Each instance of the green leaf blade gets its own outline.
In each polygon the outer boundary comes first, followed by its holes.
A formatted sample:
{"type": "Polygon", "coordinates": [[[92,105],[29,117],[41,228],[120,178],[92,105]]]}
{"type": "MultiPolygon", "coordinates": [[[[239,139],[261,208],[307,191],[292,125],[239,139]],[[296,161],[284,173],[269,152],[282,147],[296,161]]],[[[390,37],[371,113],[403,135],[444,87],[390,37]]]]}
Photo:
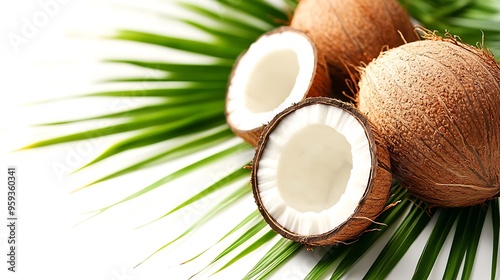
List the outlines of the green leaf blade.
{"type": "Polygon", "coordinates": [[[116,202],[97,211],[101,213],[115,206],[123,203],[140,196],[153,190],[163,185],[176,179],[186,175],[198,169],[216,161],[240,151],[248,149],[248,144],[244,143],[241,143],[220,152],[216,153],[180,169],[160,179],[146,187],[116,202]]]}
{"type": "Polygon", "coordinates": [[[246,36],[250,38],[256,38],[269,29],[263,28],[255,25],[245,20],[241,20],[241,17],[237,17],[232,13],[227,12],[229,11],[223,11],[218,13],[204,7],[198,5],[187,3],[181,3],[179,4],[188,10],[205,17],[225,26],[232,28],[236,28],[246,36]]]}
{"type": "Polygon", "coordinates": [[[164,97],[169,98],[176,97],[187,98],[196,95],[212,96],[214,98],[223,98],[226,93],[226,83],[220,82],[215,82],[205,83],[199,82],[175,88],[160,88],[148,89],[142,88],[135,90],[127,90],[111,91],[94,93],[82,96],[83,97],[131,97],[135,98],[146,97],[164,97]]]}
{"type": "Polygon", "coordinates": [[[496,276],[498,260],[499,242],[500,238],[500,210],[499,201],[497,197],[490,202],[491,204],[490,208],[492,213],[492,224],[493,232],[492,261],[491,276],[491,280],[497,279],[496,278],[496,276]]]}
{"type": "Polygon", "coordinates": [[[168,212],[156,219],[149,223],[157,221],[170,215],[181,209],[182,209],[191,204],[225,187],[226,187],[232,183],[237,181],[249,175],[249,171],[243,168],[241,168],[234,171],[213,184],[203,190],[185,201],[172,209],[168,212]]]}
{"type": "Polygon", "coordinates": [[[202,42],[197,40],[186,39],[144,32],[131,30],[120,30],[111,38],[113,39],[129,41],[141,43],[151,44],[183,51],[218,58],[234,60],[242,51],[242,49],[228,44],[222,47],[213,43],[202,42]]]}
{"type": "MultiPolygon", "coordinates": [[[[219,243],[246,225],[251,223],[254,224],[261,218],[259,211],[255,210],[239,223],[234,227],[227,233],[217,241],[214,245],[219,243]]],[[[190,259],[186,261],[182,262],[184,264],[193,260],[197,258],[203,254],[210,249],[213,245],[199,253],[190,259]]]]}
{"type": "Polygon", "coordinates": [[[381,279],[386,278],[395,266],[406,252],[422,231],[430,220],[431,217],[425,212],[421,205],[414,205],[411,209],[409,214],[408,214],[372,265],[363,279],[381,279]]]}
{"type": "Polygon", "coordinates": [[[168,160],[173,160],[200,151],[204,149],[224,142],[234,137],[231,131],[224,125],[224,129],[210,134],[198,137],[191,141],[188,141],[174,147],[169,147],[168,149],[148,158],[130,165],[126,167],[93,181],[85,186],[86,187],[118,177],[132,172],[141,170],[143,168],[168,160]]]}
{"type": "Polygon", "coordinates": [[[481,234],[486,217],[487,213],[487,208],[481,205],[479,206],[471,207],[471,213],[467,228],[467,234],[469,237],[466,256],[462,273],[462,279],[466,280],[471,278],[473,268],[481,234]]]}
{"type": "Polygon", "coordinates": [[[228,7],[233,9],[241,13],[251,16],[260,21],[268,25],[267,29],[271,29],[280,25],[283,25],[287,23],[289,18],[283,11],[277,9],[273,6],[265,2],[260,0],[250,1],[241,1],[221,0],[217,0],[217,2],[228,7]]]}
{"type": "MultiPolygon", "coordinates": [[[[179,120],[150,128],[124,140],[117,142],[91,161],[82,167],[80,169],[90,166],[110,157],[126,151],[139,148],[179,137],[206,130],[212,129],[225,123],[225,119],[216,113],[211,115],[207,114],[205,118],[200,118],[197,116],[179,120]]],[[[205,115],[208,112],[204,112],[205,115]]]]}
{"type": "Polygon", "coordinates": [[[363,234],[355,243],[350,245],[345,249],[346,253],[342,260],[336,268],[330,279],[341,279],[356,263],[369,249],[389,228],[393,224],[401,217],[412,203],[408,197],[406,190],[398,184],[394,183],[391,189],[393,195],[389,198],[388,205],[395,204],[392,208],[388,209],[377,218],[378,223],[384,224],[385,226],[374,225],[369,228],[369,232],[363,234]]]}
{"type": "Polygon", "coordinates": [[[243,279],[248,280],[259,276],[259,279],[263,279],[276,269],[297,252],[303,245],[281,237],[278,241],[261,259],[249,272],[243,279]]]}
{"type": "Polygon", "coordinates": [[[444,272],[443,279],[457,279],[459,274],[462,263],[466,253],[467,245],[467,237],[463,233],[461,229],[464,228],[467,223],[469,216],[469,211],[468,207],[463,209],[459,209],[459,215],[457,225],[457,229],[455,232],[454,237],[448,259],[446,267],[444,272]]]}
{"type": "Polygon", "coordinates": [[[277,235],[274,231],[268,231],[258,239],[247,247],[236,256],[229,261],[222,267],[215,273],[217,273],[225,269],[239,260],[245,256],[256,250],[268,242],[274,237],[277,235]]]}
{"type": "Polygon", "coordinates": [[[439,254],[450,232],[458,217],[458,212],[454,209],[444,209],[440,212],[439,217],[433,230],[430,235],[425,247],[421,255],[414,273],[412,279],[416,280],[421,279],[427,279],[429,276],[439,254]]]}
{"type": "Polygon", "coordinates": [[[217,256],[211,261],[211,265],[212,264],[216,262],[231,252],[236,249],[247,241],[252,237],[260,232],[267,224],[264,220],[261,220],[258,222],[252,227],[248,230],[229,246],[225,249],[217,256]]]}
{"type": "Polygon", "coordinates": [[[216,205],[208,211],[197,220],[187,229],[175,238],[165,244],[159,248],[147,257],[136,266],[138,266],[169,246],[175,242],[186,236],[194,230],[205,222],[212,218],[231,205],[240,199],[249,194],[251,189],[246,185],[245,185],[229,195],[220,203],[216,205]]]}

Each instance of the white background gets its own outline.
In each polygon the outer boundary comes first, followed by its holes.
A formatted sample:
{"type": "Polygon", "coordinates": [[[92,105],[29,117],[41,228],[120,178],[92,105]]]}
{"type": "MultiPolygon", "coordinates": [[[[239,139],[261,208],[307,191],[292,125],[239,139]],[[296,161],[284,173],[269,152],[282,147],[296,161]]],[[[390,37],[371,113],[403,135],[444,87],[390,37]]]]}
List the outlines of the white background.
{"type": "MultiPolygon", "coordinates": [[[[249,160],[253,156],[250,152],[234,157],[156,190],[136,200],[126,203],[82,224],[75,225],[86,217],[83,213],[105,206],[153,182],[179,166],[193,161],[192,157],[150,168],[75,193],[71,191],[116,169],[132,159],[141,158],[159,147],[155,146],[129,152],[73,174],[69,174],[114,143],[130,134],[125,134],[99,139],[17,152],[13,151],[34,141],[74,131],[108,125],[99,121],[66,126],[62,129],[41,128],[32,125],[47,122],[113,112],[136,107],[153,100],[91,98],[38,104],[31,104],[36,101],[91,92],[106,87],[97,83],[101,79],[126,75],[156,75],[136,68],[100,63],[101,58],[135,58],[161,60],[179,59],[178,54],[157,48],[145,48],[126,43],[96,39],[118,27],[192,36],[198,35],[153,12],[183,15],[170,1],[75,1],[26,0],[22,1],[2,1],[0,5],[0,95],[1,171],[11,164],[17,166],[19,182],[18,201],[18,273],[7,272],[6,256],[7,228],[2,224],[0,228],[0,279],[186,279],[204,267],[224,246],[220,244],[197,261],[181,266],[176,264],[193,256],[209,246],[255,209],[250,196],[196,233],[156,255],[135,269],[133,267],[151,253],[183,231],[201,214],[219,201],[228,190],[203,200],[170,217],[141,228],[135,228],[162,215],[176,205],[249,160]],[[40,3],[55,3],[49,13],[40,3]],[[25,39],[20,43],[12,41],[16,35],[25,39]]],[[[302,279],[322,255],[322,248],[312,252],[303,251],[283,268],[273,275],[273,279],[302,279]]],[[[475,280],[489,277],[491,246],[491,226],[488,221],[483,234],[474,273],[475,280]]],[[[217,275],[212,279],[240,279],[266,251],[270,246],[265,247],[217,275]]],[[[391,275],[392,279],[409,278],[428,234],[428,230],[391,275]]],[[[365,258],[357,271],[351,273],[349,278],[360,278],[374,259],[383,244],[379,243],[365,258]]],[[[438,280],[445,265],[446,256],[442,256],[432,276],[438,280]]],[[[1,213],[6,216],[6,189],[1,189],[0,196],[1,213]]],[[[198,276],[204,279],[210,275],[209,271],[198,276]]]]}

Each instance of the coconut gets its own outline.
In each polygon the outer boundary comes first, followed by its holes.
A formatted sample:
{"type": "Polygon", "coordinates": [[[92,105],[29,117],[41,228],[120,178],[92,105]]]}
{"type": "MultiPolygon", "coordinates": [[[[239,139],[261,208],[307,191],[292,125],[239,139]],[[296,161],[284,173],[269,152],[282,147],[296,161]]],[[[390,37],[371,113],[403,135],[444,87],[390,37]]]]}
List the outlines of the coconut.
{"type": "Polygon", "coordinates": [[[363,232],[383,210],[387,201],[392,178],[388,152],[377,133],[364,117],[352,105],[330,98],[319,97],[307,99],[286,109],[275,117],[264,130],[257,147],[252,166],[252,185],[254,197],[259,210],[268,224],[279,234],[294,241],[310,245],[331,245],[355,239],[363,232]]]}
{"type": "Polygon", "coordinates": [[[318,55],[315,44],[303,33],[288,27],[280,27],[261,36],[239,57],[233,68],[228,85],[226,101],[226,120],[233,132],[252,145],[256,146],[264,125],[268,123],[276,114],[293,104],[311,96],[330,96],[330,81],[327,71],[326,63],[323,57],[318,55]]]}
{"type": "Polygon", "coordinates": [[[303,31],[316,43],[319,53],[325,56],[336,97],[342,96],[342,90],[350,94],[350,87],[347,83],[353,78],[357,82],[356,78],[352,74],[357,73],[356,67],[363,63],[367,63],[377,56],[383,49],[395,47],[419,39],[405,10],[394,0],[300,0],[291,21],[290,26],[303,31]]]}
{"type": "Polygon", "coordinates": [[[362,77],[359,83],[358,107],[379,130],[388,146],[393,173],[408,189],[412,194],[431,205],[449,207],[459,207],[479,204],[496,196],[500,190],[500,68],[492,56],[483,50],[472,47],[448,38],[433,37],[429,39],[407,44],[383,53],[362,70],[362,77]]]}

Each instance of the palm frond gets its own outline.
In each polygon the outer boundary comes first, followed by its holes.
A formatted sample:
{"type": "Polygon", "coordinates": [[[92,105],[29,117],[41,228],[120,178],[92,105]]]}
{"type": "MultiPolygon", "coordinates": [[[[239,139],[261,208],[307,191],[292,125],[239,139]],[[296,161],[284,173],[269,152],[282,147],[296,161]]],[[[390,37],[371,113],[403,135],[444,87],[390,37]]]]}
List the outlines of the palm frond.
{"type": "Polygon", "coordinates": [[[267,224],[264,220],[260,220],[248,230],[229,246],[225,249],[211,261],[209,265],[213,264],[234,250],[238,248],[252,237],[258,234],[261,230],[265,228],[267,224]]]}
{"type": "Polygon", "coordinates": [[[173,37],[131,30],[120,30],[112,39],[124,40],[139,43],[143,43],[170,48],[187,52],[199,54],[217,58],[234,60],[240,53],[242,49],[227,43],[221,46],[211,43],[203,42],[196,40],[173,37]]]}
{"type": "Polygon", "coordinates": [[[166,248],[175,242],[186,236],[194,231],[198,227],[209,220],[217,215],[222,211],[240,199],[244,197],[250,193],[250,188],[245,184],[229,195],[218,204],[206,212],[187,229],[177,237],[163,245],[151,254],[138,264],[139,265],[153,256],[166,248]]]}
{"type": "Polygon", "coordinates": [[[206,96],[210,96],[213,98],[221,97],[225,95],[225,90],[226,84],[221,82],[198,82],[184,85],[180,87],[159,88],[151,89],[128,90],[124,90],[101,92],[86,95],[86,97],[131,97],[135,98],[148,97],[165,97],[165,98],[193,96],[197,97],[206,96]]]}
{"type": "MultiPolygon", "coordinates": [[[[113,145],[97,157],[82,167],[83,168],[96,163],[120,153],[130,150],[150,145],[190,134],[215,128],[225,123],[225,119],[214,111],[207,111],[199,114],[202,116],[192,116],[176,120],[169,123],[157,125],[151,128],[141,129],[136,135],[121,141],[113,145]]],[[[78,140],[89,139],[88,134],[84,133],[80,133],[68,136],[65,138],[57,138],[53,141],[68,141],[68,137],[72,140],[78,140]]],[[[117,132],[114,129],[107,132],[101,132],[101,130],[91,131],[100,136],[106,135],[106,133],[113,134],[117,132]]],[[[44,145],[53,144],[52,140],[47,142],[38,142],[37,145],[44,145]]]]}
{"type": "Polygon", "coordinates": [[[413,279],[427,279],[429,276],[439,254],[452,228],[456,221],[458,214],[458,212],[453,209],[444,209],[439,213],[439,217],[433,230],[429,237],[425,247],[421,255],[414,273],[413,275],[413,279]]]}
{"type": "MultiPolygon", "coordinates": [[[[261,236],[254,242],[249,245],[245,248],[237,255],[225,264],[218,270],[213,274],[220,272],[226,268],[233,264],[242,258],[246,256],[259,248],[268,242],[272,239],[277,235],[274,231],[270,230],[269,229],[266,233],[261,236]]],[[[263,278],[265,277],[261,276],[259,277],[263,278]]],[[[242,247],[241,245],[237,247],[242,247]]]]}
{"type": "Polygon", "coordinates": [[[497,267],[498,261],[499,241],[500,237],[500,210],[499,203],[498,199],[494,199],[496,200],[491,201],[491,206],[493,235],[492,254],[491,277],[492,280],[496,278],[497,267]]]}
{"type": "Polygon", "coordinates": [[[463,267],[462,278],[465,279],[469,279],[476,252],[477,246],[486,214],[486,208],[482,206],[476,206],[463,209],[460,209],[457,226],[447,264],[443,278],[446,279],[456,279],[463,267]],[[462,267],[464,260],[465,258],[465,263],[462,267]]]}
{"type": "MultiPolygon", "coordinates": [[[[159,220],[166,217],[183,208],[221,189],[228,186],[232,183],[244,178],[248,176],[248,171],[242,168],[236,170],[223,178],[192,197],[177,206],[168,212],[159,217],[151,222],[151,223],[159,220]]],[[[231,153],[232,151],[228,152],[231,153]]]]}
{"type": "MultiPolygon", "coordinates": [[[[395,182],[392,187],[392,195],[388,202],[389,204],[394,206],[379,216],[378,223],[386,226],[375,225],[368,229],[368,233],[361,236],[357,242],[348,246],[344,246],[346,249],[334,249],[328,252],[325,257],[331,258],[336,255],[341,255],[335,250],[346,250],[347,252],[332,274],[331,279],[339,279],[347,273],[351,267],[355,265],[359,260],[378,239],[383,236],[384,232],[394,225],[399,218],[402,217],[412,203],[405,189],[395,182]]],[[[334,258],[330,263],[330,265],[334,260],[334,258]]]]}
{"type": "Polygon", "coordinates": [[[243,279],[264,279],[271,273],[287,261],[294,255],[298,252],[302,245],[291,241],[286,239],[279,239],[275,244],[262,258],[249,272],[243,279]]]}
{"type": "MultiPolygon", "coordinates": [[[[96,215],[104,212],[115,206],[131,200],[151,191],[157,188],[194,171],[211,163],[233,154],[236,152],[248,149],[248,144],[244,143],[240,143],[233,146],[224,150],[208,156],[201,160],[191,164],[176,171],[160,179],[138,191],[108,206],[102,208],[94,212],[98,212],[96,215]]],[[[232,176],[240,175],[240,172],[235,172],[232,176]]],[[[226,185],[223,182],[222,186],[226,185]]]]}
{"type": "Polygon", "coordinates": [[[374,262],[365,276],[365,278],[372,279],[385,279],[403,256],[425,227],[430,220],[430,217],[423,207],[426,206],[422,203],[419,204],[414,204],[411,209],[408,215],[406,216],[401,225],[393,235],[377,258],[374,262]]]}
{"type": "Polygon", "coordinates": [[[470,279],[471,277],[473,267],[482,231],[487,212],[487,208],[480,206],[470,207],[470,213],[468,222],[466,228],[466,235],[471,238],[466,242],[467,246],[466,256],[464,262],[462,274],[462,279],[470,279]]]}
{"type": "Polygon", "coordinates": [[[220,0],[215,0],[219,3],[235,10],[243,14],[250,16],[254,18],[254,20],[261,21],[268,25],[266,29],[271,29],[272,27],[277,25],[281,25],[287,21],[289,16],[281,10],[277,8],[265,1],[242,1],[220,0]]]}
{"type": "Polygon", "coordinates": [[[498,1],[492,0],[463,0],[459,1],[439,0],[399,0],[403,7],[407,8],[411,16],[417,20],[424,27],[431,30],[436,30],[442,33],[449,32],[460,37],[465,42],[472,45],[483,44],[493,52],[496,56],[500,56],[500,5],[498,1]]]}
{"type": "MultiPolygon", "coordinates": [[[[184,64],[146,61],[126,60],[120,60],[116,59],[114,60],[108,60],[105,62],[117,63],[121,63],[164,72],[164,76],[152,78],[148,77],[122,78],[117,78],[105,80],[104,82],[129,82],[146,81],[167,82],[171,81],[184,82],[214,82],[217,84],[222,86],[226,81],[231,71],[231,67],[228,63],[220,62],[209,64],[184,64]]],[[[221,87],[221,91],[224,92],[225,87],[221,87]]],[[[220,97],[216,99],[220,101],[220,97]]]]}
{"type": "MultiPolygon", "coordinates": [[[[260,213],[256,210],[255,210],[232,229],[217,241],[214,245],[219,243],[240,229],[249,224],[253,224],[258,223],[263,220],[260,219],[260,213]]],[[[206,249],[201,252],[197,254],[193,257],[186,261],[182,262],[182,264],[185,264],[199,257],[209,250],[209,249],[213,247],[213,245],[206,249]]],[[[231,251],[227,249],[226,249],[225,251],[231,251]]]]}
{"type": "Polygon", "coordinates": [[[206,135],[201,135],[190,141],[182,142],[184,143],[171,147],[166,147],[166,149],[148,158],[130,165],[103,177],[102,177],[91,182],[82,187],[83,188],[121,176],[132,172],[141,170],[143,168],[157,164],[161,162],[177,159],[202,150],[215,145],[223,143],[234,137],[232,133],[225,125],[221,130],[217,130],[206,135]]]}
{"type": "Polygon", "coordinates": [[[38,126],[52,126],[97,120],[106,119],[113,120],[118,119],[129,122],[137,119],[138,118],[143,118],[161,113],[171,109],[179,109],[179,107],[188,106],[198,102],[217,102],[216,98],[205,95],[190,95],[190,98],[180,97],[170,97],[164,102],[158,102],[158,104],[144,106],[137,108],[113,113],[94,116],[70,120],[55,122],[38,124],[38,126]]]}
{"type": "Polygon", "coordinates": [[[264,28],[255,25],[236,16],[231,13],[224,13],[222,16],[221,14],[202,6],[188,3],[180,3],[180,5],[191,11],[208,19],[212,19],[214,23],[220,24],[224,24],[224,27],[235,28],[243,35],[248,36],[248,38],[257,37],[268,30],[268,28],[264,28]]]}

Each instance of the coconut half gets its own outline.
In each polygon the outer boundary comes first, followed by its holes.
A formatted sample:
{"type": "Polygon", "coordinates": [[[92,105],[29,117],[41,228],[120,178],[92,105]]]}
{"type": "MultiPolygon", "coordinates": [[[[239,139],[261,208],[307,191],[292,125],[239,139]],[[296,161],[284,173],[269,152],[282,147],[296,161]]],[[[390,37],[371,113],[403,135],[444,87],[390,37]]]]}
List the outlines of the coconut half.
{"type": "Polygon", "coordinates": [[[361,234],[383,210],[388,198],[391,180],[388,152],[363,116],[352,105],[333,99],[320,97],[307,99],[286,109],[275,117],[263,132],[253,161],[252,176],[253,193],[260,212],[271,227],[281,235],[294,241],[310,245],[331,245],[352,240],[361,234]]]}
{"type": "Polygon", "coordinates": [[[256,146],[264,125],[268,123],[274,116],[291,105],[300,101],[309,96],[330,96],[330,82],[327,72],[326,62],[317,53],[314,43],[303,33],[288,27],[281,27],[260,37],[251,45],[247,51],[240,56],[234,66],[229,81],[226,100],[226,119],[233,132],[252,145],[256,146]]]}

